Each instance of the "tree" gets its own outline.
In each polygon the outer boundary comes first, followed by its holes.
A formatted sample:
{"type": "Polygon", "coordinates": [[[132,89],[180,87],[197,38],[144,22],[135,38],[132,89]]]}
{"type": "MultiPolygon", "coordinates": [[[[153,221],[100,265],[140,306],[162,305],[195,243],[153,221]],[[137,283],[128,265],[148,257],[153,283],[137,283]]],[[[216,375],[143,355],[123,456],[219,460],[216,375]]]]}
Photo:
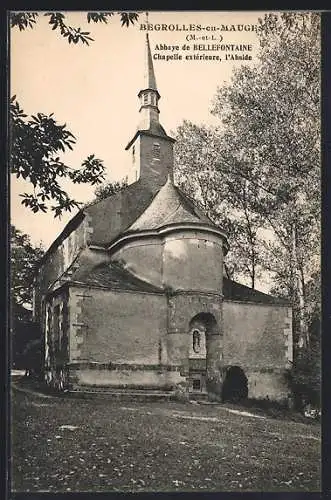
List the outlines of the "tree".
{"type": "Polygon", "coordinates": [[[44,253],[44,251],[41,245],[37,246],[32,245],[29,236],[23,233],[11,225],[10,262],[11,316],[10,328],[11,334],[11,350],[13,366],[19,369],[23,368],[30,371],[33,369],[38,371],[41,361],[41,350],[42,344],[39,328],[37,324],[31,321],[31,314],[27,314],[32,305],[33,299],[33,281],[35,269],[37,264],[44,253]]]}
{"type": "Polygon", "coordinates": [[[224,128],[223,137],[222,161],[231,166],[234,177],[244,177],[249,184],[257,188],[255,200],[251,207],[264,220],[264,227],[272,232],[272,238],[264,239],[264,263],[274,275],[276,281],[287,293],[294,308],[297,339],[299,346],[309,345],[309,338],[305,310],[306,306],[305,287],[312,273],[318,269],[319,252],[320,168],[320,84],[319,79],[320,69],[319,14],[307,13],[285,13],[266,15],[260,22],[260,43],[259,64],[254,67],[242,67],[234,71],[231,82],[218,89],[214,100],[213,113],[220,118],[224,128]]]}
{"type": "Polygon", "coordinates": [[[126,178],[121,181],[110,182],[110,181],[98,186],[94,192],[94,198],[93,202],[102,200],[117,193],[118,192],[126,188],[128,184],[127,183],[127,178],[126,178]]]}
{"type": "MultiPolygon", "coordinates": [[[[68,43],[72,43],[76,44],[80,42],[87,45],[94,39],[90,37],[90,32],[82,31],[80,27],[76,28],[67,24],[66,15],[61,12],[47,12],[43,15],[48,17],[50,26],[52,30],[57,30],[63,37],[67,39],[68,43]]],[[[10,24],[12,28],[17,28],[22,31],[28,28],[34,28],[40,15],[38,12],[12,12],[10,15],[10,24]]],[[[87,22],[102,23],[107,24],[110,18],[116,14],[115,12],[87,12],[87,22]]],[[[139,19],[139,14],[132,12],[120,12],[116,13],[120,16],[122,26],[128,27],[139,19]]]]}
{"type": "MultiPolygon", "coordinates": [[[[39,211],[46,212],[50,209],[56,218],[61,216],[64,211],[71,211],[74,207],[79,207],[80,203],[70,197],[61,186],[61,182],[66,179],[78,184],[85,183],[93,185],[101,183],[104,179],[105,168],[102,161],[91,154],[83,162],[80,168],[71,168],[60,159],[60,155],[68,149],[72,149],[76,141],[74,135],[67,129],[66,124],[62,125],[57,124],[53,114],[47,115],[40,113],[28,117],[21,108],[14,95],[10,104],[10,163],[11,173],[29,182],[33,189],[33,193],[24,193],[20,195],[23,199],[21,203],[35,213],[39,211]]],[[[88,32],[68,25],[64,14],[60,12],[47,12],[43,15],[48,17],[52,30],[56,30],[71,43],[76,44],[80,42],[87,45],[93,40],[88,32]]],[[[11,28],[17,28],[21,31],[35,26],[40,15],[36,12],[11,12],[10,17],[11,28]]],[[[102,23],[107,24],[109,19],[114,16],[115,12],[87,12],[87,22],[102,23]]],[[[132,12],[119,12],[122,26],[128,26],[135,23],[139,16],[132,12]]]]}
{"type": "Polygon", "coordinates": [[[21,194],[22,204],[35,212],[41,211],[45,212],[50,208],[56,217],[61,215],[63,211],[70,211],[74,207],[78,207],[79,203],[70,197],[61,187],[60,182],[65,179],[69,179],[74,183],[88,183],[93,185],[101,182],[104,178],[104,167],[102,161],[91,155],[83,162],[81,169],[74,169],[64,164],[59,155],[72,147],[75,142],[75,136],[63,125],[58,125],[52,114],[48,116],[38,112],[36,116],[27,117],[14,96],[11,100],[10,107],[10,163],[11,173],[28,181],[33,187],[33,193],[27,193],[21,194]]]}
{"type": "Polygon", "coordinates": [[[23,306],[27,305],[31,307],[33,298],[32,286],[35,269],[37,264],[44,253],[44,250],[41,245],[37,246],[32,246],[29,236],[23,233],[12,225],[11,226],[10,261],[11,293],[12,308],[16,305],[23,306]]]}
{"type": "Polygon", "coordinates": [[[183,124],[177,129],[175,151],[175,178],[177,183],[185,193],[194,199],[215,224],[219,225],[228,232],[230,246],[230,250],[226,260],[226,269],[229,279],[247,278],[251,287],[255,287],[256,279],[260,274],[258,230],[260,225],[260,217],[251,211],[251,205],[254,193],[244,178],[232,175],[226,163],[220,160],[221,153],[224,148],[221,129],[194,124],[184,120],[183,124]]]}
{"type": "Polygon", "coordinates": [[[177,151],[179,182],[207,207],[212,217],[214,207],[208,207],[208,200],[213,204],[224,219],[231,220],[231,210],[237,216],[246,218],[246,226],[229,227],[235,237],[230,239],[231,244],[242,246],[242,254],[235,249],[240,266],[245,267],[244,254],[249,255],[247,248],[255,249],[251,253],[273,280],[272,292],[289,298],[293,309],[295,350],[293,377],[304,384],[306,393],[312,395],[318,384],[318,366],[319,346],[315,332],[318,328],[319,318],[318,308],[310,306],[310,288],[319,275],[320,201],[320,16],[314,12],[270,14],[261,19],[258,33],[260,44],[258,63],[254,67],[242,66],[234,71],[231,81],[218,89],[214,99],[212,113],[221,120],[210,141],[211,130],[186,123],[186,133],[179,129],[179,147],[177,151]],[[246,229],[248,246],[239,245],[246,229]],[[221,195],[214,197],[221,190],[221,195]]]}
{"type": "Polygon", "coordinates": [[[290,299],[294,310],[295,339],[300,346],[310,344],[306,310],[306,284],[319,267],[320,157],[320,94],[319,72],[320,68],[319,14],[307,13],[270,14],[261,19],[258,33],[260,44],[258,63],[254,67],[242,66],[234,70],[231,81],[218,88],[213,103],[212,113],[221,120],[219,126],[212,128],[184,122],[177,132],[176,160],[177,180],[184,190],[198,201],[215,223],[223,225],[230,233],[230,275],[247,275],[254,287],[257,272],[267,271],[274,282],[274,291],[280,291],[290,299]]]}

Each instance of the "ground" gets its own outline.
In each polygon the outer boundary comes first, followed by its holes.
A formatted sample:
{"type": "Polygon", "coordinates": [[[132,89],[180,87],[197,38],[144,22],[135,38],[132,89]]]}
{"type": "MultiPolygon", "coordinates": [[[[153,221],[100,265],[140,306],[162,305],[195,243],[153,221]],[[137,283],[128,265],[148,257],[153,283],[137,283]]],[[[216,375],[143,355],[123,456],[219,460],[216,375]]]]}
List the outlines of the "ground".
{"type": "Polygon", "coordinates": [[[320,491],[320,425],[269,417],[243,408],[232,406],[168,402],[164,401],[152,402],[117,401],[113,399],[85,399],[49,396],[12,387],[12,491],[46,491],[55,492],[78,491],[246,491],[320,491]]]}

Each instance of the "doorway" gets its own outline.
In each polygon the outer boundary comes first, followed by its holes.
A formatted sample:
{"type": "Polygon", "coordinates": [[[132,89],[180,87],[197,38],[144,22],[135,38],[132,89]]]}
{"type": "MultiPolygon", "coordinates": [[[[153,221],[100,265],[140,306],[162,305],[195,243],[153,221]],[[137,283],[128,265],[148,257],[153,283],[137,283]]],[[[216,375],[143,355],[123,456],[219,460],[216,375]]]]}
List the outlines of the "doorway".
{"type": "Polygon", "coordinates": [[[238,366],[231,366],[227,368],[225,378],[222,389],[222,400],[229,402],[238,402],[243,400],[248,397],[248,381],[246,376],[243,370],[238,366]]]}

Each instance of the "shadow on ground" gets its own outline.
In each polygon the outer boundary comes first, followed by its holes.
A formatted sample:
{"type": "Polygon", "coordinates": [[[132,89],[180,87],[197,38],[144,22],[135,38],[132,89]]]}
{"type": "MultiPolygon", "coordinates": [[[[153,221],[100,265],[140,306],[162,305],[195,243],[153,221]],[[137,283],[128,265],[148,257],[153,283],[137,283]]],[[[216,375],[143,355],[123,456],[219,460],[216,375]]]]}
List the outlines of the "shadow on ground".
{"type": "Polygon", "coordinates": [[[14,377],[12,387],[12,491],[38,492],[105,491],[286,491],[320,491],[320,429],[318,425],[272,418],[262,413],[232,405],[214,405],[167,402],[153,402],[115,401],[111,399],[81,399],[68,396],[58,397],[35,392],[36,386],[29,380],[14,377]]]}

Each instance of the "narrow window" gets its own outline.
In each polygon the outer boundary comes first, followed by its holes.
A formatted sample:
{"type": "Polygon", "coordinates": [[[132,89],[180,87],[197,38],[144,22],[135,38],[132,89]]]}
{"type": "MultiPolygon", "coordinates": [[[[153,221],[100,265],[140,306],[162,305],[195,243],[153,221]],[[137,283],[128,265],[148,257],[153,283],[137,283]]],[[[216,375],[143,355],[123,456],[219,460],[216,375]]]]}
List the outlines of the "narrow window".
{"type": "Polygon", "coordinates": [[[60,322],[60,305],[56,305],[54,308],[53,315],[53,323],[54,341],[57,348],[58,350],[60,347],[61,341],[60,322]]]}
{"type": "Polygon", "coordinates": [[[198,379],[193,379],[193,390],[200,390],[201,388],[200,380],[198,379]]]}
{"type": "Polygon", "coordinates": [[[143,103],[144,105],[148,104],[148,94],[144,94],[143,99],[143,103]]]}
{"type": "Polygon", "coordinates": [[[201,344],[200,346],[201,337],[200,339],[200,333],[198,330],[194,330],[193,333],[193,350],[196,354],[197,353],[200,351],[201,344]]]}
{"type": "Polygon", "coordinates": [[[135,146],[133,146],[132,151],[132,160],[134,164],[135,161],[135,146]]]}
{"type": "Polygon", "coordinates": [[[159,143],[154,143],[153,146],[153,157],[156,159],[160,159],[160,147],[159,143]]]}
{"type": "Polygon", "coordinates": [[[63,302],[62,312],[61,333],[61,347],[63,351],[63,352],[66,356],[68,352],[68,337],[69,319],[68,306],[66,301],[63,302]]]}

